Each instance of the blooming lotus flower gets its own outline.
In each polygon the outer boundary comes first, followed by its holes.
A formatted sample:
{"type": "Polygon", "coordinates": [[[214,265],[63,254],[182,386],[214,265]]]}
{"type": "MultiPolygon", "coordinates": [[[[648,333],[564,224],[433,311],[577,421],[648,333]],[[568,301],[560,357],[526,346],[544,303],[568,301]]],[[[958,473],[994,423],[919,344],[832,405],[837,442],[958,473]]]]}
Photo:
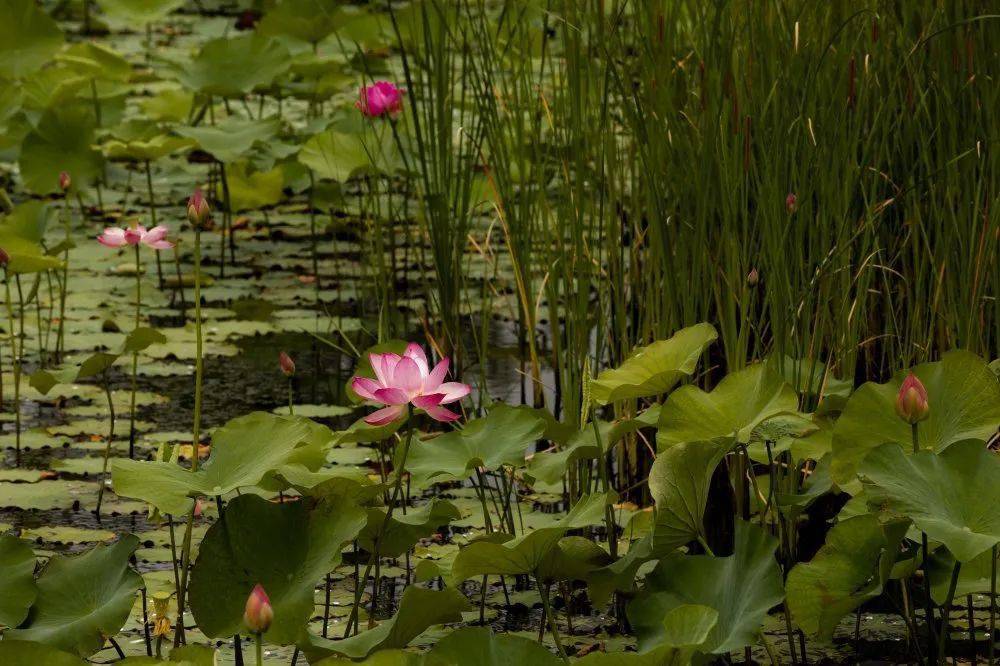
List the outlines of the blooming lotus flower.
{"type": "Polygon", "coordinates": [[[402,111],[402,100],[403,90],[392,83],[387,81],[377,81],[373,85],[361,88],[359,98],[354,105],[366,116],[372,118],[381,117],[387,115],[394,117],[402,111]]]}
{"type": "Polygon", "coordinates": [[[906,422],[913,425],[927,418],[930,410],[927,391],[919,379],[911,371],[902,383],[897,398],[895,407],[898,415],[906,422]]]}
{"type": "Polygon", "coordinates": [[[259,583],[255,585],[248,598],[245,606],[244,621],[247,627],[252,633],[261,634],[266,632],[270,626],[273,619],[273,610],[270,603],[269,598],[262,586],[259,583]]]}
{"type": "Polygon", "coordinates": [[[360,396],[376,404],[387,405],[364,418],[366,424],[378,426],[385,425],[399,419],[405,412],[408,404],[422,410],[435,420],[446,422],[458,419],[459,415],[441,406],[460,400],[470,392],[470,386],[460,382],[444,382],[449,366],[449,361],[446,357],[430,370],[425,353],[419,345],[410,342],[402,356],[392,353],[370,354],[370,360],[376,379],[357,376],[352,381],[352,389],[360,396]]]}
{"type": "Polygon", "coordinates": [[[123,228],[106,228],[102,234],[97,238],[98,242],[108,247],[121,247],[127,245],[136,245],[140,243],[156,250],[170,249],[175,245],[171,242],[166,240],[165,237],[169,230],[166,226],[159,225],[148,230],[140,224],[123,228]]]}

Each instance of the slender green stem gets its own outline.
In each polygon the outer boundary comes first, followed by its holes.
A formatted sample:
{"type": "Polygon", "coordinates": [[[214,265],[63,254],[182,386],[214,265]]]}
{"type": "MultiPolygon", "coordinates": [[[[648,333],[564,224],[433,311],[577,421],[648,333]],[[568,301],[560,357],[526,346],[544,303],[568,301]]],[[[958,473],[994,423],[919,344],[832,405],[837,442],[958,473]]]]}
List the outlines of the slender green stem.
{"type": "MultiPolygon", "coordinates": [[[[135,423],[136,419],[137,368],[138,364],[138,351],[132,353],[130,396],[129,449],[129,458],[133,460],[136,435],[135,423]]],[[[142,268],[141,263],[139,245],[134,245],[136,287],[135,320],[134,329],[138,330],[141,323],[141,302],[142,298],[141,275],[142,268]]]]}
{"type": "Polygon", "coordinates": [[[109,430],[104,452],[98,497],[96,509],[96,514],[98,522],[100,521],[100,513],[107,480],[108,466],[110,454],[114,439],[116,418],[112,394],[110,388],[110,383],[107,369],[103,374],[103,383],[109,411],[109,430]]]}
{"type": "Polygon", "coordinates": [[[6,300],[6,304],[9,326],[9,341],[11,349],[14,381],[15,438],[16,450],[16,463],[18,467],[20,463],[21,404],[20,399],[21,354],[19,348],[19,340],[15,328],[15,322],[10,285],[10,273],[4,267],[6,300]]]}
{"type": "Polygon", "coordinates": [[[257,666],[263,666],[263,635],[260,631],[255,634],[256,656],[256,662],[257,666]]]}
{"type": "MultiPolygon", "coordinates": [[[[407,432],[399,465],[395,472],[393,492],[384,517],[374,541],[373,551],[370,555],[364,574],[361,578],[360,584],[356,585],[354,605],[346,627],[344,637],[349,636],[352,630],[358,623],[359,610],[363,588],[366,584],[374,564],[380,557],[380,543],[391,520],[394,509],[401,493],[403,476],[414,429],[412,424],[413,418],[413,409],[411,405],[407,405],[407,415],[405,425],[407,432]]],[[[377,582],[373,585],[372,604],[372,613],[369,619],[370,623],[374,623],[374,611],[377,598],[377,582]]]]}
{"type": "Polygon", "coordinates": [[[957,586],[962,562],[956,561],[953,569],[948,592],[944,605],[942,606],[940,634],[938,640],[938,664],[942,665],[946,664],[946,647],[948,642],[949,632],[949,617],[957,586]]]}
{"type": "MultiPolygon", "coordinates": [[[[929,548],[927,534],[921,531],[921,541],[925,607],[925,619],[927,626],[928,641],[927,658],[929,664],[933,659],[933,655],[937,654],[935,646],[934,618],[930,579],[928,570],[929,562],[929,548]]],[[[919,451],[918,424],[914,423],[911,427],[911,435],[913,454],[916,455],[919,451]]]]}
{"type": "Polygon", "coordinates": [[[294,395],[292,378],[289,376],[287,383],[288,402],[289,408],[289,415],[294,415],[294,395]]]}
{"type": "Polygon", "coordinates": [[[568,662],[568,658],[562,643],[558,629],[556,619],[552,612],[549,599],[549,588],[540,581],[536,575],[536,583],[538,587],[543,606],[543,611],[558,652],[563,661],[568,662]]]}
{"type": "Polygon", "coordinates": [[[989,666],[993,666],[994,664],[996,637],[995,633],[996,629],[997,601],[997,561],[1000,554],[998,551],[998,546],[994,545],[992,549],[992,556],[990,586],[989,634],[988,635],[988,662],[989,666]]]}

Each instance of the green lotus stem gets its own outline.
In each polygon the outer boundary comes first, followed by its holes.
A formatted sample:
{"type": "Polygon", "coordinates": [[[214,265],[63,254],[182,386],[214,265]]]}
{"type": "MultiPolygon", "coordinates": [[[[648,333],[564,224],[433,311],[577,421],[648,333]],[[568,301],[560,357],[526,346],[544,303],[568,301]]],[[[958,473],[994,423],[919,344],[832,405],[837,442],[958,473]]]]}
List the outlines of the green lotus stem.
{"type": "Polygon", "coordinates": [[[103,377],[104,388],[109,410],[109,430],[104,452],[98,497],[96,509],[96,516],[99,523],[100,521],[100,513],[106,484],[108,469],[108,463],[115,432],[115,422],[116,418],[112,394],[110,388],[110,383],[107,370],[104,370],[103,377]]]}
{"type": "MultiPolygon", "coordinates": [[[[150,228],[158,226],[151,172],[151,165],[149,160],[145,160],[145,171],[147,188],[147,192],[149,200],[150,220],[151,223],[150,228]]],[[[155,254],[157,270],[158,284],[159,288],[163,289],[163,280],[162,263],[158,250],[155,254]]]]}
{"type": "Polygon", "coordinates": [[[946,658],[945,653],[948,640],[948,631],[950,610],[953,603],[961,567],[961,562],[956,561],[953,569],[948,592],[944,605],[942,606],[940,634],[938,640],[938,653],[937,660],[939,664],[946,664],[946,658]]]}
{"type": "Polygon", "coordinates": [[[287,386],[288,399],[289,411],[289,416],[294,415],[294,393],[293,388],[292,377],[288,377],[287,386]]]}
{"type": "MultiPolygon", "coordinates": [[[[927,626],[928,639],[927,663],[931,663],[932,655],[936,654],[935,648],[934,619],[930,579],[928,574],[929,552],[928,539],[926,533],[921,530],[922,561],[924,584],[925,608],[925,619],[927,626]]],[[[918,424],[914,422],[911,426],[911,437],[914,456],[919,451],[918,424]]]]}
{"type": "MultiPolygon", "coordinates": [[[[354,605],[344,634],[345,638],[349,636],[353,627],[357,625],[362,591],[375,562],[380,558],[379,552],[381,540],[391,520],[394,508],[400,496],[403,476],[414,429],[412,424],[413,410],[412,405],[408,404],[406,421],[407,433],[399,466],[396,470],[392,496],[387,508],[386,514],[380,525],[379,530],[374,540],[374,548],[369,558],[364,574],[361,579],[362,583],[356,586],[354,605]]],[[[374,613],[378,589],[377,584],[373,584],[372,605],[372,613],[369,619],[370,623],[374,623],[374,613]]]]}
{"type": "Polygon", "coordinates": [[[263,666],[263,642],[262,633],[258,632],[255,634],[256,654],[256,662],[257,666],[263,666]]]}
{"type": "MultiPolygon", "coordinates": [[[[591,421],[595,436],[596,443],[601,453],[598,459],[598,470],[604,492],[608,493],[611,489],[607,471],[607,453],[604,448],[596,413],[594,413],[591,421]]],[[[613,508],[610,504],[605,506],[605,522],[610,555],[613,559],[617,557],[617,530],[613,508]]]]}
{"type": "MultiPolygon", "coordinates": [[[[4,270],[5,280],[6,303],[9,325],[9,332],[14,380],[15,422],[16,467],[20,465],[21,414],[20,395],[21,356],[18,344],[18,337],[15,331],[15,323],[10,286],[10,274],[5,266],[4,270]]],[[[23,336],[21,340],[23,345],[23,336]]]]}
{"type": "Polygon", "coordinates": [[[543,585],[539,579],[536,572],[535,578],[540,594],[543,606],[543,611],[558,652],[564,662],[568,662],[568,658],[562,643],[555,618],[552,612],[549,600],[549,590],[547,585],[543,585]]]}
{"type": "MultiPolygon", "coordinates": [[[[196,337],[195,392],[191,468],[193,472],[197,472],[199,464],[199,449],[202,405],[203,355],[201,297],[201,226],[195,225],[194,262],[195,333],[196,337]]],[[[180,645],[184,640],[183,614],[185,605],[192,540],[192,532],[196,502],[193,501],[188,514],[182,546],[181,576],[178,597],[178,629],[175,635],[175,646],[180,645]]]]}
{"type": "Polygon", "coordinates": [[[760,641],[766,652],[772,666],[779,666],[780,662],[778,659],[773,646],[762,630],[759,634],[760,641]]]}
{"type": "Polygon", "coordinates": [[[994,666],[994,659],[996,638],[995,634],[996,626],[996,615],[997,605],[996,601],[997,593],[997,570],[998,546],[994,545],[992,549],[991,575],[990,596],[990,602],[988,646],[988,662],[989,666],[994,666]]]}
{"type": "Polygon", "coordinates": [[[198,446],[200,439],[202,400],[203,366],[203,354],[201,292],[201,230],[196,225],[195,230],[194,259],[194,284],[195,318],[196,350],[193,438],[192,471],[197,471],[199,463],[198,446]]]}
{"type": "Polygon", "coordinates": [[[62,218],[64,229],[64,241],[66,245],[63,255],[62,280],[60,286],[59,313],[59,322],[57,331],[56,350],[57,362],[61,362],[64,350],[65,314],[68,286],[69,246],[71,235],[71,210],[68,198],[64,194],[62,212],[62,218]]]}
{"type": "MultiPolygon", "coordinates": [[[[138,350],[132,353],[130,408],[129,441],[129,458],[133,460],[136,434],[135,424],[137,380],[138,350]]],[[[136,287],[135,322],[135,330],[139,328],[141,321],[141,267],[139,245],[134,245],[135,263],[136,287]]]]}

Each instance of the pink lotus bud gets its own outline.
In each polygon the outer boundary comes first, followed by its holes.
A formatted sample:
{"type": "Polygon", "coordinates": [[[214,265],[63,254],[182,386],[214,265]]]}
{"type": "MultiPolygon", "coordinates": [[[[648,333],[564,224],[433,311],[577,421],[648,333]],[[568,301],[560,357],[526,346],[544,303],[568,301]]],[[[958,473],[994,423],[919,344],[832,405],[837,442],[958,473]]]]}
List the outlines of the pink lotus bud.
{"type": "Polygon", "coordinates": [[[10,260],[9,254],[2,248],[0,248],[0,266],[6,267],[10,260]]]}
{"type": "Polygon", "coordinates": [[[295,364],[291,357],[285,352],[283,351],[279,353],[279,366],[283,374],[284,374],[288,377],[294,376],[296,369],[295,364]]]}
{"type": "Polygon", "coordinates": [[[402,98],[404,91],[391,82],[385,81],[377,81],[373,85],[361,88],[358,101],[354,104],[364,115],[370,118],[375,118],[385,116],[396,117],[402,110],[402,98]]]}
{"type": "Polygon", "coordinates": [[[785,202],[786,210],[790,214],[794,214],[797,210],[797,197],[795,193],[789,193],[786,198],[785,202]]]}
{"type": "Polygon", "coordinates": [[[930,410],[927,391],[919,379],[911,371],[902,383],[896,401],[896,411],[900,418],[912,425],[924,420],[928,417],[930,410]]]}
{"type": "Polygon", "coordinates": [[[750,287],[754,287],[758,285],[759,281],[759,273],[757,268],[752,268],[747,276],[747,283],[750,287]]]}
{"type": "Polygon", "coordinates": [[[273,611],[268,597],[261,584],[256,584],[249,596],[246,603],[244,615],[244,622],[247,627],[252,633],[261,634],[266,632],[270,626],[273,619],[273,611]]]}
{"type": "Polygon", "coordinates": [[[71,178],[67,171],[62,171],[59,175],[59,180],[58,180],[60,189],[66,192],[70,188],[71,184],[71,178]]]}
{"type": "Polygon", "coordinates": [[[199,187],[194,192],[188,201],[187,212],[187,216],[192,225],[198,228],[204,228],[211,215],[211,211],[206,200],[205,200],[199,187]]]}

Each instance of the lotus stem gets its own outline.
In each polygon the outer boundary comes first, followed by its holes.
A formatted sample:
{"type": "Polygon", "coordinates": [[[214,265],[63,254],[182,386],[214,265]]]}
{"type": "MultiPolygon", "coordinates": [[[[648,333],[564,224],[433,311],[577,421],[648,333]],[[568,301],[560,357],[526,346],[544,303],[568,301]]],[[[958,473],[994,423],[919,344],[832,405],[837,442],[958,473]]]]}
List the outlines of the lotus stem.
{"type": "Polygon", "coordinates": [[[556,619],[552,612],[549,600],[549,589],[547,585],[543,585],[536,574],[536,583],[538,586],[543,606],[543,612],[558,652],[564,662],[568,662],[568,658],[562,643],[558,629],[556,619]]]}
{"type": "MultiPolygon", "coordinates": [[[[134,450],[136,435],[135,422],[136,404],[137,382],[138,351],[134,351],[132,355],[131,381],[130,388],[130,411],[129,434],[129,458],[134,460],[134,450]]],[[[135,259],[136,291],[135,320],[135,331],[140,327],[141,319],[141,264],[139,247],[137,243],[134,247],[135,259]]]]}
{"type": "Polygon", "coordinates": [[[103,371],[104,388],[109,410],[109,430],[104,452],[96,512],[97,521],[100,522],[100,513],[107,480],[108,464],[111,448],[114,440],[116,415],[111,391],[108,370],[103,371]]]}
{"type": "Polygon", "coordinates": [[[946,664],[946,647],[949,635],[949,615],[956,591],[962,562],[956,561],[952,573],[947,597],[942,608],[940,633],[938,641],[938,664],[946,664]]]}
{"type": "Polygon", "coordinates": [[[5,282],[6,302],[9,324],[10,342],[12,357],[12,366],[14,378],[15,442],[16,467],[20,465],[21,406],[20,398],[21,353],[20,355],[19,344],[23,344],[23,337],[18,342],[18,336],[15,331],[15,323],[10,286],[10,272],[4,268],[5,282]]]}
{"type": "Polygon", "coordinates": [[[263,666],[263,635],[260,631],[255,634],[256,654],[256,662],[257,666],[263,666]]]}
{"type": "Polygon", "coordinates": [[[996,635],[995,637],[997,602],[996,604],[997,590],[997,571],[998,545],[993,545],[992,550],[991,575],[990,594],[989,628],[988,641],[988,662],[989,666],[994,666],[996,635]]]}
{"type": "MultiPolygon", "coordinates": [[[[925,603],[925,619],[927,626],[928,640],[927,662],[931,663],[932,655],[936,654],[935,645],[934,618],[930,579],[928,574],[929,552],[928,539],[926,533],[921,531],[922,562],[925,603]]],[[[919,452],[918,423],[911,423],[911,437],[914,456],[919,452]]]]}

